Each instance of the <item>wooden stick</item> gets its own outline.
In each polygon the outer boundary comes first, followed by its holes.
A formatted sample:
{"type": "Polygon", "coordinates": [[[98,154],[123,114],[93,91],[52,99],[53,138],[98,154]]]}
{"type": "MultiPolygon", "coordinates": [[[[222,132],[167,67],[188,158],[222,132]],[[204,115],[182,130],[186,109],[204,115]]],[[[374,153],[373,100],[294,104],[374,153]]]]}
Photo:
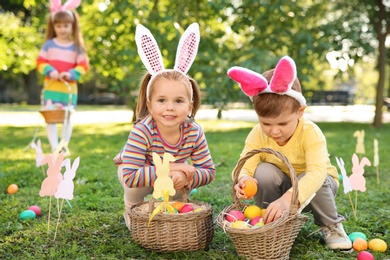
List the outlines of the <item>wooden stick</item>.
{"type": "Polygon", "coordinates": [[[379,168],[377,165],[376,169],[377,181],[378,186],[380,182],[379,181],[379,169],[377,168],[379,168]]]}
{"type": "Polygon", "coordinates": [[[350,193],[348,193],[349,198],[353,213],[356,220],[357,220],[356,212],[354,208],[354,207],[350,193]]]}
{"type": "Polygon", "coordinates": [[[50,196],[49,205],[48,221],[48,231],[47,231],[49,234],[50,226],[50,221],[51,207],[51,200],[52,196],[50,196]]]}
{"type": "Polygon", "coordinates": [[[62,203],[61,204],[59,213],[57,222],[56,226],[55,233],[53,240],[54,241],[55,241],[58,228],[58,227],[60,220],[62,209],[64,201],[64,199],[62,199],[62,203]]]}

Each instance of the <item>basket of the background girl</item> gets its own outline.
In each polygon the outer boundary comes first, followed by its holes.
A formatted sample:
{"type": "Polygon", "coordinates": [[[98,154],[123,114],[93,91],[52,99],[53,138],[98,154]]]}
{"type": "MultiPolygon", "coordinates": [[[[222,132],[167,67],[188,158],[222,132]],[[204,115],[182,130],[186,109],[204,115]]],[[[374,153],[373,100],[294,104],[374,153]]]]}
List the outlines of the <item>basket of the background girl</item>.
{"type": "MultiPolygon", "coordinates": [[[[209,204],[197,201],[189,201],[186,190],[182,190],[183,203],[191,205],[195,210],[187,213],[176,213],[162,212],[154,215],[148,227],[149,218],[154,209],[164,202],[158,201],[152,197],[149,201],[134,206],[128,209],[126,213],[130,219],[128,227],[130,231],[132,240],[144,247],[157,252],[174,252],[193,251],[208,250],[209,246],[213,238],[214,230],[212,215],[213,211],[209,204]]],[[[179,201],[172,201],[168,204],[173,205],[179,201]]]]}
{"type": "Polygon", "coordinates": [[[41,102],[42,108],[43,109],[39,110],[40,114],[44,117],[46,123],[49,124],[63,123],[67,120],[68,120],[70,116],[73,109],[72,105],[72,98],[71,89],[68,83],[65,80],[64,84],[68,87],[69,92],[68,101],[68,105],[66,106],[61,105],[63,104],[54,104],[49,101],[45,106],[44,103],[43,96],[44,88],[42,91],[41,98],[41,102]]]}
{"type": "Polygon", "coordinates": [[[238,182],[238,176],[246,160],[259,153],[266,153],[275,155],[287,166],[293,187],[291,206],[289,211],[285,211],[281,218],[273,222],[267,224],[259,228],[248,228],[246,229],[232,228],[230,223],[225,219],[228,212],[235,209],[243,212],[245,208],[249,205],[242,202],[238,199],[234,190],[232,194],[233,204],[225,208],[217,217],[217,223],[231,239],[239,255],[253,259],[288,259],[292,245],[301,228],[308,219],[307,216],[298,213],[298,182],[295,171],[285,156],[278,152],[268,148],[262,148],[257,150],[253,150],[247,153],[238,163],[233,175],[233,188],[238,182]]]}

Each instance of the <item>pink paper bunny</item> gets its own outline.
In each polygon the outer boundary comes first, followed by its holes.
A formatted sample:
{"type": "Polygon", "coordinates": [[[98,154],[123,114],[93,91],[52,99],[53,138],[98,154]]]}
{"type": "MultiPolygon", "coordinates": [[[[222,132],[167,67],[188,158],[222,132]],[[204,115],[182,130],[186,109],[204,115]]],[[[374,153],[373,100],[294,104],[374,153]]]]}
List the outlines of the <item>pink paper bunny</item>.
{"type": "Polygon", "coordinates": [[[35,149],[36,153],[36,167],[39,167],[43,165],[43,163],[44,155],[41,146],[41,142],[39,138],[36,144],[33,141],[31,144],[31,148],[35,149]]]}
{"type": "Polygon", "coordinates": [[[62,165],[63,159],[63,154],[60,153],[56,159],[53,154],[46,155],[43,160],[42,163],[44,164],[48,163],[48,168],[47,173],[48,177],[46,177],[42,183],[41,188],[39,194],[41,197],[46,196],[53,196],[56,192],[59,184],[63,178],[61,172],[62,165]]]}
{"type": "Polygon", "coordinates": [[[371,164],[368,158],[364,157],[362,159],[359,164],[359,159],[357,155],[354,153],[352,157],[352,161],[353,165],[352,169],[352,173],[349,177],[350,182],[354,190],[358,190],[364,192],[366,189],[366,181],[364,175],[363,177],[364,171],[364,166],[371,166],[371,164]]]}
{"type": "Polygon", "coordinates": [[[66,170],[64,174],[64,178],[60,183],[57,191],[55,194],[55,198],[61,198],[65,199],[72,200],[73,198],[74,185],[73,180],[75,177],[77,168],[79,167],[80,157],[77,157],[74,161],[72,165],[72,167],[70,167],[70,160],[69,158],[65,159],[62,165],[66,167],[66,170]]]}

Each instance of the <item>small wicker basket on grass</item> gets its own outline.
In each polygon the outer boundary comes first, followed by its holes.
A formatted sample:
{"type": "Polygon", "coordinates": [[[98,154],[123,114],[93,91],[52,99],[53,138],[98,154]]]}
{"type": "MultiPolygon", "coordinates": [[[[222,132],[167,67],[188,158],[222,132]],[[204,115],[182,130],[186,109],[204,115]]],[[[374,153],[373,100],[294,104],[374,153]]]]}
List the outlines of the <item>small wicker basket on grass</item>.
{"type": "Polygon", "coordinates": [[[233,188],[232,194],[233,204],[225,208],[217,217],[217,223],[219,227],[223,228],[230,238],[235,246],[237,253],[242,256],[252,259],[273,259],[277,260],[288,259],[293,243],[301,228],[308,219],[305,215],[298,213],[298,182],[295,171],[285,156],[278,152],[268,148],[262,148],[257,150],[253,150],[247,153],[238,163],[234,173],[234,180],[233,187],[238,181],[239,174],[246,160],[259,153],[267,153],[272,154],[279,158],[288,168],[293,188],[293,193],[290,210],[285,212],[282,217],[275,221],[267,224],[260,228],[239,229],[231,227],[231,223],[225,219],[226,214],[233,209],[242,211],[249,205],[239,201],[233,188]]]}
{"type": "Polygon", "coordinates": [[[196,212],[182,213],[178,214],[172,213],[159,213],[154,216],[148,227],[148,224],[150,215],[154,208],[163,202],[157,202],[153,197],[149,202],[145,202],[131,207],[127,213],[130,219],[130,223],[129,228],[132,240],[144,247],[157,252],[176,252],[195,251],[208,250],[214,234],[214,228],[212,216],[213,211],[210,205],[206,203],[195,201],[189,201],[185,192],[183,192],[183,202],[191,204],[195,208],[202,208],[202,210],[196,212]]]}

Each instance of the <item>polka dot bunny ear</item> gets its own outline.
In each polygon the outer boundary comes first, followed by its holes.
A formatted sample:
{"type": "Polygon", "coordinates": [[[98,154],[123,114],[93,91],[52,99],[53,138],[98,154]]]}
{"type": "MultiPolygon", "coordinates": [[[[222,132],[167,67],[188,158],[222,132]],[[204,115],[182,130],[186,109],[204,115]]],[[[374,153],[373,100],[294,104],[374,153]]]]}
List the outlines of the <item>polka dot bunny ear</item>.
{"type": "Polygon", "coordinates": [[[267,80],[260,74],[245,68],[239,67],[233,67],[228,70],[228,75],[234,80],[238,83],[244,93],[250,97],[251,99],[258,94],[269,93],[273,93],[281,95],[286,95],[290,96],[295,99],[299,102],[301,106],[306,106],[306,101],[303,95],[299,92],[292,89],[293,84],[296,78],[296,66],[294,61],[288,56],[283,56],[278,63],[275,69],[274,74],[270,81],[270,84],[268,84],[267,80]]]}
{"type": "Polygon", "coordinates": [[[193,22],[186,30],[182,36],[178,45],[174,69],[179,71],[183,73],[183,74],[187,74],[196,57],[200,40],[199,24],[193,22]]]}

